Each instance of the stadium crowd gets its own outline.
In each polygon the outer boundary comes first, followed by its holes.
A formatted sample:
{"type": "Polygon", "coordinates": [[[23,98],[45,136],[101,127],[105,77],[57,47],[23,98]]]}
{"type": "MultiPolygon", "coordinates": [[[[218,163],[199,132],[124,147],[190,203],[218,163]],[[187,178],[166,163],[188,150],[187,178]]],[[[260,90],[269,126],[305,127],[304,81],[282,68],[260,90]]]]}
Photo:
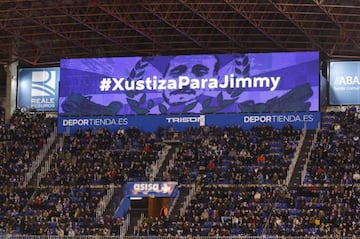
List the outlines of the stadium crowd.
{"type": "Polygon", "coordinates": [[[289,125],[285,126],[282,130],[275,129],[268,125],[256,126],[251,130],[244,130],[237,126],[230,126],[223,129],[218,127],[190,128],[181,136],[185,141],[179,146],[177,155],[173,166],[170,170],[170,179],[184,184],[198,182],[204,183],[257,184],[280,184],[284,183],[289,165],[293,157],[301,135],[301,131],[295,130],[289,125]]]}
{"type": "Polygon", "coordinates": [[[311,153],[311,159],[308,166],[308,171],[305,183],[326,184],[330,183],[335,184],[351,184],[360,182],[360,167],[359,160],[360,152],[359,148],[360,144],[359,140],[360,132],[360,116],[355,107],[353,107],[343,112],[331,112],[323,115],[322,126],[319,131],[315,146],[311,153]]]}
{"type": "Polygon", "coordinates": [[[275,129],[267,125],[255,127],[251,130],[243,130],[239,126],[217,127],[190,127],[184,132],[173,132],[172,128],[149,133],[133,128],[111,132],[105,128],[98,130],[79,130],[73,135],[64,135],[59,141],[59,146],[55,152],[46,156],[51,160],[50,169],[40,180],[36,186],[32,183],[24,187],[24,177],[54,128],[56,121],[43,113],[16,111],[9,122],[2,122],[0,126],[1,152],[0,232],[4,234],[73,236],[78,235],[118,235],[123,219],[110,214],[96,215],[96,209],[110,184],[121,186],[127,182],[149,180],[164,145],[163,139],[176,138],[180,140],[173,164],[167,166],[161,180],[172,180],[182,184],[196,184],[196,192],[183,215],[171,215],[166,218],[147,216],[136,230],[137,235],[225,236],[233,235],[330,236],[360,236],[360,222],[359,151],[359,113],[352,108],[342,112],[324,113],[321,125],[309,157],[304,185],[292,188],[286,187],[285,180],[303,132],[295,129],[288,125],[282,129],[275,129]]]}
{"type": "Polygon", "coordinates": [[[129,180],[146,181],[154,168],[162,149],[162,145],[155,134],[148,135],[135,128],[132,128],[126,131],[120,129],[116,132],[111,132],[107,129],[100,129],[93,133],[90,129],[83,131],[79,129],[74,136],[65,136],[60,151],[53,155],[51,169],[41,181],[41,185],[65,186],[88,185],[107,185],[112,183],[118,185],[122,185],[129,180]]]}
{"type": "Polygon", "coordinates": [[[165,219],[150,217],[145,218],[138,229],[137,235],[142,236],[154,235],[169,236],[223,236],[236,235],[259,236],[263,235],[282,236],[305,236],[309,237],[318,236],[344,236],[351,237],[360,235],[360,220],[359,216],[360,208],[359,204],[360,188],[351,186],[311,187],[302,187],[290,190],[283,187],[271,187],[255,186],[245,187],[232,185],[228,186],[222,186],[202,185],[183,216],[165,219]]]}
{"type": "Polygon", "coordinates": [[[0,153],[1,157],[0,166],[0,184],[2,187],[11,186],[19,186],[24,182],[25,174],[36,159],[37,156],[49,137],[51,132],[54,130],[55,124],[54,118],[46,117],[46,113],[22,112],[18,110],[13,113],[11,119],[7,122],[2,122],[0,126],[0,153]]]}

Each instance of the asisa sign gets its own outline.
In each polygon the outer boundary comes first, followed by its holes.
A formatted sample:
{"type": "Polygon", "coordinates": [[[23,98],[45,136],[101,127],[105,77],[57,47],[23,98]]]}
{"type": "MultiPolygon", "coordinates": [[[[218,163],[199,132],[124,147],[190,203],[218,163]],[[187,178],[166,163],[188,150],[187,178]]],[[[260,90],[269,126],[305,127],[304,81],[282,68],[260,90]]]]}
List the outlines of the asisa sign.
{"type": "Polygon", "coordinates": [[[168,196],[170,197],[174,191],[177,185],[177,182],[128,182],[126,188],[127,192],[126,193],[127,196],[135,197],[133,196],[139,196],[143,197],[148,196],[154,196],[161,197],[168,196]]]}

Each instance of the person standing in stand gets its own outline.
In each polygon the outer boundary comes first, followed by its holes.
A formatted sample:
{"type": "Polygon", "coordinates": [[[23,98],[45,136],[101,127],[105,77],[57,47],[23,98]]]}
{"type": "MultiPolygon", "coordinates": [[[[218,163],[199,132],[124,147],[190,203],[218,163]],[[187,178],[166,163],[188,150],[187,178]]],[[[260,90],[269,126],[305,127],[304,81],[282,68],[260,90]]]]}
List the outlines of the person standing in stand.
{"type": "Polygon", "coordinates": [[[169,218],[168,217],[168,208],[166,206],[162,206],[160,212],[160,218],[165,219],[169,218]]]}

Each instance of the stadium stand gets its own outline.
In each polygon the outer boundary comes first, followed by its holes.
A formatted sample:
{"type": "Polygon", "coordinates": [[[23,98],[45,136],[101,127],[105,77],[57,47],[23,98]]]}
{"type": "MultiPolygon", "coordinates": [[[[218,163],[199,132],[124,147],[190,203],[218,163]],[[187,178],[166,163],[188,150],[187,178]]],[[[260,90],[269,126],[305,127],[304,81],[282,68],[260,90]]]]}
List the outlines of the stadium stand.
{"type": "Polygon", "coordinates": [[[360,60],[360,0],[269,0],[217,1],[85,0],[38,1],[34,0],[1,0],[0,33],[0,239],[215,239],[360,239],[360,60]]]}
{"type": "Polygon", "coordinates": [[[324,114],[320,129],[318,133],[317,140],[314,148],[311,153],[311,157],[308,165],[305,183],[316,184],[349,184],[358,183],[360,179],[360,166],[358,162],[359,154],[359,135],[360,127],[359,114],[354,107],[342,112],[332,112],[324,114]]]}
{"type": "Polygon", "coordinates": [[[29,175],[25,175],[32,167],[36,167],[39,162],[46,152],[49,147],[51,134],[54,130],[55,123],[53,118],[48,118],[44,113],[22,112],[18,109],[13,115],[9,122],[2,122],[0,131],[1,141],[0,147],[1,157],[1,186],[19,186],[27,182],[29,175]]]}
{"type": "Polygon", "coordinates": [[[158,172],[156,176],[158,180],[174,180],[190,188],[185,195],[189,200],[180,199],[173,203],[180,205],[180,210],[171,210],[168,218],[145,216],[133,228],[129,228],[127,235],[144,236],[311,236],[334,236],[343,237],[360,236],[360,189],[357,176],[359,168],[358,160],[358,112],[352,108],[342,112],[332,112],[324,114],[306,165],[307,171],[303,186],[287,187],[286,179],[290,163],[295,158],[304,132],[286,126],[281,131],[265,125],[248,130],[244,130],[237,126],[230,126],[223,129],[216,127],[191,127],[183,132],[161,129],[157,132],[145,133],[135,128],[110,133],[107,129],[78,131],[75,135],[64,135],[54,142],[57,146],[43,156],[41,166],[50,159],[48,171],[36,170],[27,185],[24,180],[33,162],[49,139],[55,123],[54,119],[39,112],[26,112],[16,111],[10,122],[4,123],[1,131],[2,145],[2,190],[0,194],[1,216],[0,230],[1,234],[71,236],[76,235],[119,236],[126,219],[115,217],[111,199],[115,197],[115,193],[110,194],[110,199],[105,200],[109,191],[115,187],[120,191],[127,181],[149,180],[153,172],[158,172]],[[160,156],[164,151],[166,142],[170,142],[175,153],[167,156],[167,160],[159,163],[160,156]],[[321,167],[323,176],[319,173],[321,167]]]}

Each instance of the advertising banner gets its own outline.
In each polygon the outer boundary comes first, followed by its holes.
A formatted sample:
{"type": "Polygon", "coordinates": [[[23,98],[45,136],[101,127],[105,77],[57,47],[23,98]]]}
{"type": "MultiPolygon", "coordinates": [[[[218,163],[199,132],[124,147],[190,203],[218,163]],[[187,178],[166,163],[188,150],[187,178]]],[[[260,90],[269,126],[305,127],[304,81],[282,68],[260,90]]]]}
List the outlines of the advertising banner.
{"type": "Polygon", "coordinates": [[[273,126],[275,128],[281,128],[288,123],[297,129],[303,128],[305,124],[308,129],[316,129],[320,120],[320,112],[296,112],[292,113],[272,113],[230,114],[213,114],[201,115],[197,114],[187,115],[170,115],[126,116],[88,116],[60,117],[58,119],[58,134],[67,133],[74,134],[78,128],[85,130],[90,129],[95,131],[101,128],[107,128],[113,132],[121,128],[126,129],[130,127],[136,127],[146,132],[153,132],[162,127],[166,129],[171,126],[175,131],[182,131],[186,129],[190,126],[194,127],[205,126],[217,126],[222,127],[234,125],[239,125],[244,129],[250,129],[255,126],[265,124],[273,126]]]}
{"type": "Polygon", "coordinates": [[[23,108],[34,109],[38,111],[54,111],[54,112],[58,110],[58,94],[59,90],[58,88],[60,76],[60,67],[53,67],[51,68],[23,68],[18,70],[18,84],[17,105],[19,108],[23,108]]]}
{"type": "Polygon", "coordinates": [[[171,197],[177,185],[177,182],[128,182],[126,186],[126,196],[129,197],[171,197]]]}
{"type": "Polygon", "coordinates": [[[140,57],[94,58],[82,59],[61,59],[61,72],[59,104],[59,115],[114,115],[175,114],[197,113],[201,114],[251,112],[278,112],[319,111],[319,52],[285,52],[281,53],[218,54],[214,55],[191,55],[140,57]]]}
{"type": "Polygon", "coordinates": [[[329,92],[330,105],[347,105],[360,104],[360,61],[341,61],[337,62],[330,62],[330,66],[329,75],[330,79],[329,84],[330,91],[329,92]]]}

